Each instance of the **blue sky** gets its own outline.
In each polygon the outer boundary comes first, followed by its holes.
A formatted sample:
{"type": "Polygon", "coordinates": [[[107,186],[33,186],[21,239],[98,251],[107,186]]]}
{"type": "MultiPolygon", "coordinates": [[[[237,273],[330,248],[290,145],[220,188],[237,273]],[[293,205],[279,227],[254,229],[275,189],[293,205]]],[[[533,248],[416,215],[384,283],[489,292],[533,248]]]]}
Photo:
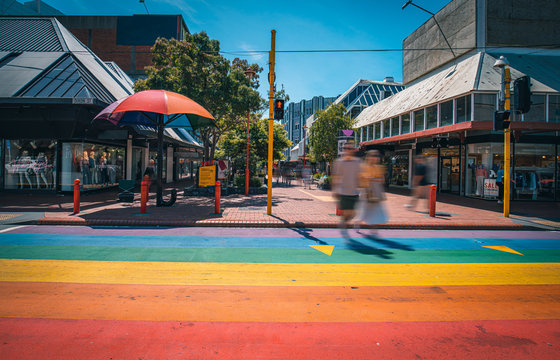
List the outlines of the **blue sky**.
{"type": "MultiPolygon", "coordinates": [[[[276,29],[276,50],[373,49],[400,49],[404,38],[429,19],[430,15],[412,6],[401,9],[406,0],[308,1],[198,0],[144,0],[150,14],[182,14],[191,33],[206,31],[210,37],[220,41],[221,49],[227,51],[250,50],[270,50],[271,29],[276,29]]],[[[359,79],[382,80],[387,76],[393,76],[397,82],[402,80],[402,52],[353,52],[347,53],[276,53],[277,90],[284,86],[292,101],[298,101],[318,95],[337,96],[345,91],[359,79]]],[[[68,15],[120,15],[147,14],[144,5],[137,0],[45,0],[48,4],[68,15]]],[[[264,69],[261,75],[261,92],[264,96],[268,89],[268,54],[244,55],[252,63],[257,63],[264,69]]],[[[444,7],[450,0],[416,0],[415,3],[434,13],[444,7]]],[[[231,59],[236,56],[225,55],[231,59]]]]}

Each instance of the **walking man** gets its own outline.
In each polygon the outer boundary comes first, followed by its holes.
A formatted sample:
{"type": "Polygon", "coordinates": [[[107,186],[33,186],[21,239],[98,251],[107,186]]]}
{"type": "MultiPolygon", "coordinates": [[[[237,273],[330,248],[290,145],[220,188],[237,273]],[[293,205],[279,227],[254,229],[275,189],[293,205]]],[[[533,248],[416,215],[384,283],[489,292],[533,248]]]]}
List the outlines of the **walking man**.
{"type": "Polygon", "coordinates": [[[361,161],[355,155],[355,149],[352,143],[346,143],[343,148],[343,153],[341,158],[337,159],[334,165],[333,184],[333,191],[338,201],[338,208],[342,214],[341,222],[340,224],[342,228],[347,228],[350,220],[354,217],[356,204],[359,198],[358,177],[361,167],[361,161]]]}

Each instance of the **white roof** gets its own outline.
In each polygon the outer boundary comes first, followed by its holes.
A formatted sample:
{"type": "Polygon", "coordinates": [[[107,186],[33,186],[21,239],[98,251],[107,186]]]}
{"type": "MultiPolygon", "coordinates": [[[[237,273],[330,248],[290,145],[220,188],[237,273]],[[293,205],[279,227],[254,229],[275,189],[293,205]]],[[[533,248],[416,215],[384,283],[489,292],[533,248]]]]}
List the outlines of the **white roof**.
{"type": "MultiPolygon", "coordinates": [[[[501,85],[501,70],[493,67],[497,59],[485,53],[480,52],[467,55],[455,64],[451,63],[446,66],[442,67],[410,84],[407,88],[363,110],[356,118],[356,127],[360,127],[432,105],[475,91],[482,91],[499,92],[501,85]]],[[[532,78],[531,83],[531,92],[556,92],[556,90],[532,78]]],[[[525,75],[514,68],[510,68],[512,80],[525,75]]]]}

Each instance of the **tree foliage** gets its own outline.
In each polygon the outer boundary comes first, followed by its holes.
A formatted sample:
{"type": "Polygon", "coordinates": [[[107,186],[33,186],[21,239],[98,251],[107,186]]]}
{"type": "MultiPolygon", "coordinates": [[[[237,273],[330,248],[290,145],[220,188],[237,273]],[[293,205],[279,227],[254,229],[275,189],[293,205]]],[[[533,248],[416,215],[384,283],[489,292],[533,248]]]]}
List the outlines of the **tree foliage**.
{"type": "MultiPolygon", "coordinates": [[[[246,123],[237,126],[220,140],[219,149],[216,154],[218,159],[224,159],[228,158],[232,159],[234,169],[240,170],[245,169],[246,161],[247,127],[246,129],[246,123]]],[[[250,139],[249,158],[250,172],[255,173],[257,163],[267,161],[268,157],[268,119],[258,119],[255,114],[251,119],[250,128],[250,139]]],[[[287,133],[282,124],[274,123],[273,132],[273,160],[279,160],[284,158],[283,151],[287,149],[291,145],[291,141],[286,138],[287,133]]]]}
{"type": "Polygon", "coordinates": [[[333,104],[324,110],[320,110],[317,114],[316,119],[311,128],[309,137],[310,151],[313,157],[317,161],[324,161],[330,163],[337,157],[338,149],[338,134],[339,130],[352,129],[353,125],[353,121],[349,115],[345,115],[346,110],[343,104],[333,104]]]}
{"type": "Polygon", "coordinates": [[[137,80],[134,87],[136,91],[152,89],[164,89],[182,94],[194,100],[204,107],[215,117],[218,128],[207,128],[199,130],[199,135],[204,145],[205,151],[205,159],[213,158],[216,146],[221,136],[231,130],[245,119],[248,113],[256,111],[260,108],[263,100],[257,90],[259,82],[259,74],[263,69],[256,64],[250,64],[245,60],[236,59],[231,62],[220,54],[220,46],[218,41],[210,39],[204,31],[196,34],[187,34],[185,40],[181,41],[170,39],[158,38],[152,49],[153,59],[153,66],[146,68],[147,78],[137,80]],[[249,80],[245,72],[250,67],[256,74],[249,80]]]}

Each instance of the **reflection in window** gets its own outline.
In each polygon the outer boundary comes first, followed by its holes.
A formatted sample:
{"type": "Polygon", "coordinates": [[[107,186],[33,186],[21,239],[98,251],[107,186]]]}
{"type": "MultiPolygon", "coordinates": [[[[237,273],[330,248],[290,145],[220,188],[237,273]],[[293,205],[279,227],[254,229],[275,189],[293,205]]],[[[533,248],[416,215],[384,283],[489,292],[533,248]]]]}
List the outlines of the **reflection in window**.
{"type": "Polygon", "coordinates": [[[389,137],[390,135],[390,121],[391,120],[387,119],[383,121],[383,137],[389,137]]]}
{"type": "Polygon", "coordinates": [[[437,105],[435,106],[431,106],[426,109],[427,127],[429,129],[437,127],[437,105]]]}
{"type": "Polygon", "coordinates": [[[414,131],[420,131],[424,130],[424,110],[422,109],[420,110],[414,111],[414,131]]]}
{"type": "Polygon", "coordinates": [[[530,111],[524,114],[523,117],[524,121],[529,121],[542,122],[546,121],[545,107],[546,97],[545,95],[534,95],[534,93],[531,97],[531,106],[530,111]]]}
{"type": "Polygon", "coordinates": [[[480,94],[476,93],[478,94],[474,94],[474,102],[475,100],[474,109],[474,120],[479,121],[493,121],[494,113],[496,109],[496,94],[480,94]]]}
{"type": "Polygon", "coordinates": [[[453,124],[453,101],[451,100],[440,104],[440,119],[441,123],[440,126],[445,126],[453,124]]]}
{"type": "Polygon", "coordinates": [[[540,144],[521,144],[516,144],[514,162],[515,160],[514,173],[511,180],[514,182],[513,191],[514,199],[537,200],[554,200],[554,184],[555,152],[554,145],[540,144]]]}
{"type": "Polygon", "coordinates": [[[5,189],[38,190],[54,190],[56,178],[56,141],[52,140],[6,140],[4,181],[5,189]]]}
{"type": "Polygon", "coordinates": [[[471,117],[471,95],[467,95],[467,96],[456,99],[456,123],[462,123],[460,122],[470,121],[471,117]]]}
{"type": "Polygon", "coordinates": [[[391,119],[391,136],[394,136],[399,135],[399,117],[396,117],[391,119]]]}
{"type": "Polygon", "coordinates": [[[407,114],[403,114],[401,117],[402,121],[402,129],[401,133],[404,134],[409,133],[410,131],[410,115],[408,112],[407,114]]]}
{"type": "Polygon", "coordinates": [[[549,122],[560,122],[560,95],[549,95],[549,122]]]}

